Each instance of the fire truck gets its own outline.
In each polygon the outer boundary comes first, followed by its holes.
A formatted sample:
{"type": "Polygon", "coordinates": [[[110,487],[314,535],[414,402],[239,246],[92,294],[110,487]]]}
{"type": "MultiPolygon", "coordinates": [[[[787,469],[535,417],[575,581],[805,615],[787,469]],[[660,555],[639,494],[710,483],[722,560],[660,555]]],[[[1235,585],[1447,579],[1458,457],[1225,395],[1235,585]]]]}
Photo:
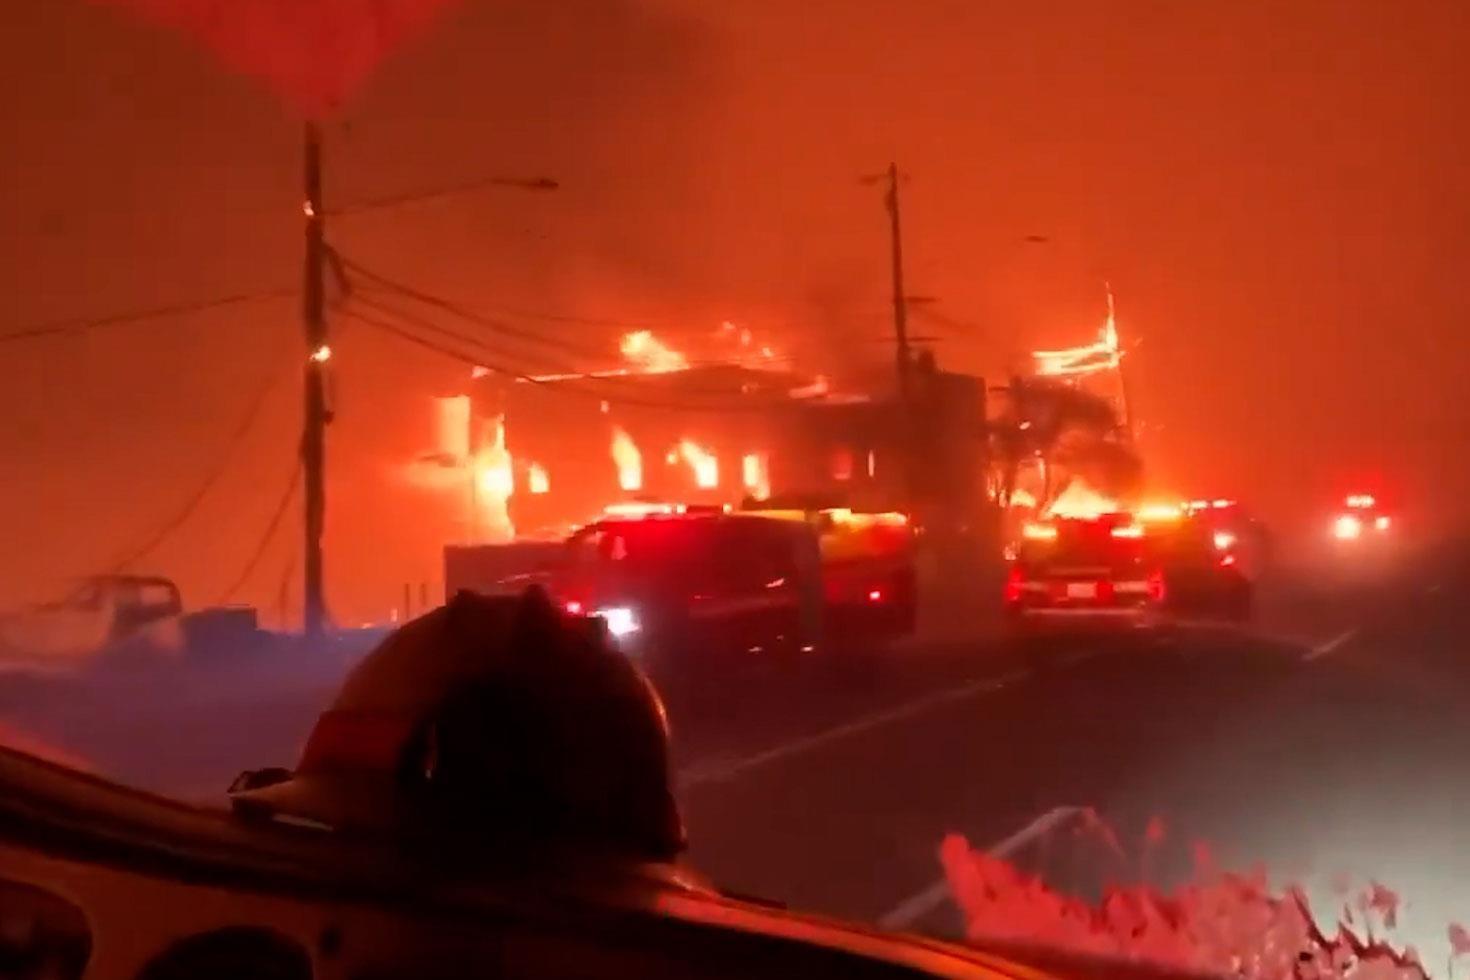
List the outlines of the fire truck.
{"type": "Polygon", "coordinates": [[[818,536],[821,565],[824,634],[829,640],[882,642],[913,634],[917,619],[916,536],[906,515],[896,512],[863,513],[844,507],[818,507],[780,506],[763,503],[753,512],[813,526],[818,536]]]}
{"type": "Polygon", "coordinates": [[[1004,591],[1005,608],[1013,623],[1031,625],[1050,623],[1154,625],[1173,615],[1220,617],[1238,622],[1250,618],[1256,577],[1262,561],[1254,524],[1237,515],[1232,501],[1217,502],[1059,519],[1025,524],[1020,541],[1011,547],[1012,558],[1004,591]]]}
{"type": "Polygon", "coordinates": [[[692,656],[711,661],[726,653],[773,654],[812,651],[820,640],[822,621],[821,559],[817,531],[810,525],[766,515],[735,512],[723,507],[645,503],[610,504],[600,518],[581,527],[554,548],[529,550],[515,544],[459,547],[446,549],[446,592],[468,590],[494,594],[542,585],[569,613],[601,617],[615,645],[657,671],[682,669],[692,656]],[[517,557],[533,561],[533,567],[514,574],[504,574],[517,557]]]}
{"type": "Polygon", "coordinates": [[[540,584],[571,613],[599,616],[621,648],[633,655],[680,658],[694,654],[811,652],[824,643],[881,642],[912,633],[917,612],[913,530],[902,513],[858,513],[846,508],[763,507],[738,511],[722,507],[657,503],[626,503],[607,506],[601,516],[558,543],[521,542],[446,548],[446,592],[504,593],[540,584]]]}

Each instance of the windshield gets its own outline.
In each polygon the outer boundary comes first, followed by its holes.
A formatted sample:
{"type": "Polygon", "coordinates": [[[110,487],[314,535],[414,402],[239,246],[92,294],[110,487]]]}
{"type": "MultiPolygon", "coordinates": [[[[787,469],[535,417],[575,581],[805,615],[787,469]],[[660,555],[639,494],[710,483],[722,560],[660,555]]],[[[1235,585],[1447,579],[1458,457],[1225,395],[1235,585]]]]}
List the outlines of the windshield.
{"type": "MultiPolygon", "coordinates": [[[[1,4],[0,193],[0,740],[131,787],[225,811],[240,772],[304,781],[314,764],[426,786],[467,759],[606,803],[613,777],[658,756],[649,743],[568,776],[539,773],[571,745],[615,743],[620,728],[546,721],[619,699],[546,655],[560,635],[528,613],[514,637],[539,652],[501,655],[488,621],[441,612],[459,596],[539,596],[653,685],[668,721],[668,778],[692,868],[732,895],[961,943],[1138,957],[1206,973],[1257,960],[1250,921],[1316,969],[1413,947],[1431,975],[1470,972],[1470,611],[1470,415],[1464,404],[1470,203],[1470,16],[1437,0],[1003,4],[932,0],[380,0],[50,0],[1,4]],[[465,672],[434,688],[411,662],[367,694],[349,678],[382,644],[430,636],[436,615],[454,619],[465,672]],[[439,704],[483,694],[489,668],[550,685],[556,695],[504,697],[443,727],[439,704]],[[450,728],[498,747],[439,752],[450,728]]],[[[601,840],[551,804],[516,832],[601,840]]],[[[298,825],[359,826],[340,814],[289,813],[298,825]]],[[[0,813],[0,899],[7,886],[5,813],[0,813]]],[[[0,900],[0,963],[13,924],[0,900]]]]}

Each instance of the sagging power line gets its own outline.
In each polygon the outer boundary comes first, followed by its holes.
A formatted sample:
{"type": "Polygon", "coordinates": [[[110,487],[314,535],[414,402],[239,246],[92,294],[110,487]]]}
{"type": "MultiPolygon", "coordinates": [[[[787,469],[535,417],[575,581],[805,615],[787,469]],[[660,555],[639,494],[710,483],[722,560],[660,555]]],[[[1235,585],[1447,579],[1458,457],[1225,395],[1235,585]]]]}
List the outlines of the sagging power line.
{"type": "Polygon", "coordinates": [[[212,309],[255,301],[283,298],[295,295],[297,291],[291,287],[246,293],[240,293],[204,300],[166,305],[93,317],[77,317],[44,322],[0,335],[0,344],[80,333],[103,327],[119,326],[207,311],[212,309]]]}
{"type": "Polygon", "coordinates": [[[242,569],[228,588],[222,591],[215,605],[224,605],[230,602],[250,578],[264,556],[295,496],[300,483],[303,468],[299,460],[292,467],[291,474],[282,494],[257,543],[242,569]]]}
{"type": "Polygon", "coordinates": [[[198,486],[174,515],[141,544],[112,565],[112,572],[123,572],[154,551],[170,536],[187,522],[222,478],[260,415],[269,396],[286,375],[280,372],[270,372],[264,379],[251,399],[246,411],[225,442],[223,450],[198,486]]]}
{"type": "Polygon", "coordinates": [[[494,317],[487,316],[455,301],[399,281],[372,270],[350,258],[337,253],[338,258],[344,268],[381,287],[499,333],[528,342],[559,349],[575,354],[585,354],[585,350],[567,340],[519,327],[494,317]]]}
{"type": "Polygon", "coordinates": [[[604,327],[621,330],[647,329],[650,324],[650,320],[586,316],[561,312],[531,310],[517,307],[499,306],[475,309],[466,304],[399,281],[395,281],[338,253],[337,257],[344,267],[353,271],[382,287],[440,308],[464,318],[498,330],[520,330],[525,339],[566,346],[567,342],[561,339],[514,327],[495,317],[508,317],[557,323],[604,327]]]}
{"type": "Polygon", "coordinates": [[[349,307],[341,311],[342,315],[395,336],[409,343],[472,367],[483,367],[519,382],[538,385],[552,392],[640,407],[723,413],[764,412],[770,410],[768,405],[731,402],[695,402],[650,398],[640,395],[631,396],[625,393],[632,377],[583,377],[576,380],[540,378],[500,362],[493,356],[488,358],[476,352],[425,337],[402,325],[349,307]],[[598,390],[582,385],[600,385],[598,390]],[[610,390],[621,385],[625,390],[610,390]]]}

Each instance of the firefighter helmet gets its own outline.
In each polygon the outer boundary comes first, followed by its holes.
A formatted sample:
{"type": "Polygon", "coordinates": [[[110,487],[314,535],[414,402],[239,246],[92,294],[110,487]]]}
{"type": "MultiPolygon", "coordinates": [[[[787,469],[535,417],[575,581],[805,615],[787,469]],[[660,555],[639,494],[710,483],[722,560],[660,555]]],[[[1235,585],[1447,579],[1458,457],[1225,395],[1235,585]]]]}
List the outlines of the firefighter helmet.
{"type": "Polygon", "coordinates": [[[640,671],[608,646],[601,620],[565,616],[554,608],[543,591],[534,588],[517,597],[487,597],[461,592],[445,605],[395,630],[348,675],[333,705],[318,719],[295,772],[266,785],[246,779],[232,790],[232,802],[240,814],[313,821],[343,830],[519,846],[527,842],[578,843],[658,859],[671,857],[684,847],[684,830],[669,786],[666,717],[656,691],[640,671]]]}

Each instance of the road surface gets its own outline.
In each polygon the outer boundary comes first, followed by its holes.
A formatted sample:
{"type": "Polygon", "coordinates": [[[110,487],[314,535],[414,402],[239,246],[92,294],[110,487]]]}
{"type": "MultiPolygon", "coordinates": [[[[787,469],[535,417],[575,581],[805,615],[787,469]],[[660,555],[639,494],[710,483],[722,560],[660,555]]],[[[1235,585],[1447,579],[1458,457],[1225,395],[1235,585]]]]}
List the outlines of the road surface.
{"type": "MultiPolygon", "coordinates": [[[[947,833],[960,832],[976,846],[997,847],[1063,888],[1089,888],[1105,880],[1168,880],[1181,875],[1190,844],[1207,840],[1222,865],[1244,868],[1261,861],[1275,878],[1304,882],[1320,906],[1337,902],[1327,884],[1340,872],[1394,886],[1408,905],[1400,935],[1443,964],[1445,924],[1470,920],[1470,613],[1470,547],[1412,564],[1382,579],[1306,587],[1298,581],[1265,592],[1258,622],[1243,628],[1189,622],[1167,631],[1015,643],[998,636],[922,641],[868,659],[838,651],[797,664],[757,663],[739,677],[672,705],[676,777],[698,866],[731,891],[907,929],[953,935],[961,927],[941,878],[936,848],[947,833]],[[1069,814],[1093,810],[1118,834],[1122,856],[1072,831],[1069,814]],[[1163,844],[1143,843],[1149,821],[1166,830],[1163,844]]],[[[211,800],[241,767],[290,763],[347,661],[292,666],[264,665],[249,673],[140,674],[86,685],[0,680],[0,721],[51,743],[128,782],[211,800]]]]}

